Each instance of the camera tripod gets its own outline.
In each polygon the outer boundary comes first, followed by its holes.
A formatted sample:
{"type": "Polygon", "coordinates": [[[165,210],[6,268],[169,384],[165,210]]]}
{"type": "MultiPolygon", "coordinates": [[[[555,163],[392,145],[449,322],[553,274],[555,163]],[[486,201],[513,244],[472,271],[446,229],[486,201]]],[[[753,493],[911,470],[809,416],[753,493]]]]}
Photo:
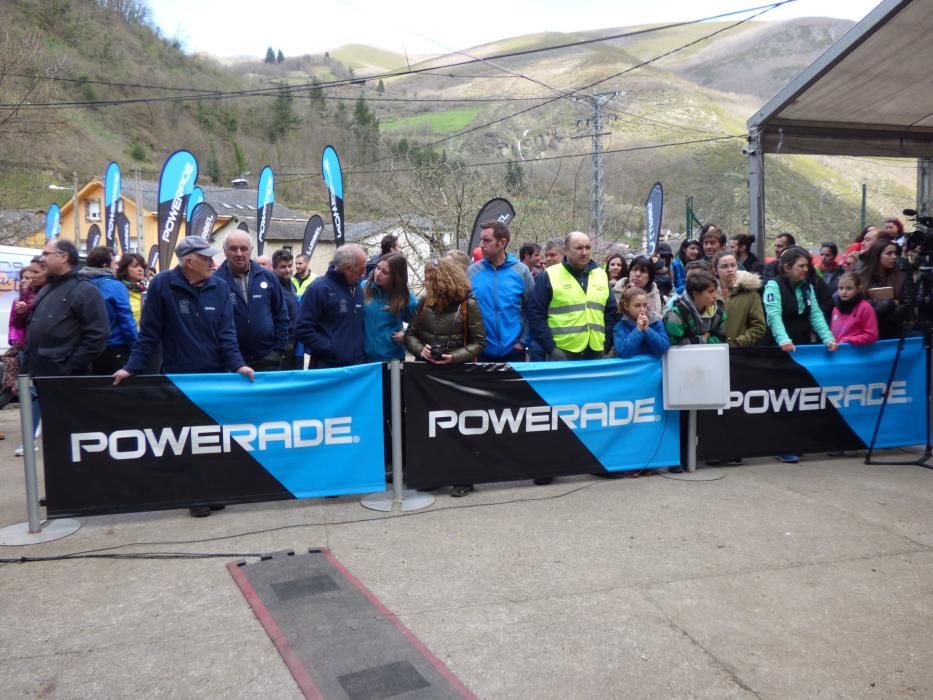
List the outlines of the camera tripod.
{"type": "Polygon", "coordinates": [[[933,343],[933,321],[928,320],[919,322],[923,335],[923,360],[925,364],[925,405],[924,416],[926,436],[925,441],[925,449],[922,455],[914,460],[899,460],[885,461],[873,460],[873,454],[885,409],[887,405],[892,385],[905,343],[906,331],[902,330],[886,386],[882,402],[864,463],[878,465],[914,465],[933,470],[933,466],[927,463],[933,455],[933,446],[931,446],[931,417],[930,413],[931,383],[931,362],[933,343]]]}

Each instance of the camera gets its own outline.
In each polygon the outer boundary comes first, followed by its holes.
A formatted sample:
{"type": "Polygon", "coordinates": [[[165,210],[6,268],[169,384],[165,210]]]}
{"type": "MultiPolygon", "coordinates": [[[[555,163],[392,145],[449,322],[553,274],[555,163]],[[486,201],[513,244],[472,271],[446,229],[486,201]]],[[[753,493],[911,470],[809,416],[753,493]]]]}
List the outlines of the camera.
{"type": "Polygon", "coordinates": [[[903,213],[914,221],[916,229],[907,236],[905,248],[916,251],[916,266],[918,270],[927,271],[933,269],[933,217],[920,216],[916,210],[904,208],[903,213]]]}
{"type": "Polygon", "coordinates": [[[430,347],[431,358],[438,361],[443,359],[444,353],[445,355],[447,349],[446,344],[440,343],[432,343],[430,347]]]}

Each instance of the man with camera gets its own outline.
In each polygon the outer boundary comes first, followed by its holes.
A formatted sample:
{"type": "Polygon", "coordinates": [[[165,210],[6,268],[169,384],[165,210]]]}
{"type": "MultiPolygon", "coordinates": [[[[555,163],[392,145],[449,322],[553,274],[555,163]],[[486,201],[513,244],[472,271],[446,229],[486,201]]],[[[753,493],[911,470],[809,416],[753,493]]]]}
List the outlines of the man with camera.
{"type": "Polygon", "coordinates": [[[364,352],[364,318],[361,282],[366,263],[366,252],[358,245],[348,244],[338,248],[326,273],[313,281],[302,296],[295,331],[296,339],[304,345],[306,352],[312,356],[311,368],[340,367],[361,364],[365,361],[364,352]]]}
{"type": "Polygon", "coordinates": [[[486,342],[485,350],[479,359],[484,362],[525,362],[525,345],[523,341],[527,308],[534,288],[534,282],[529,268],[517,260],[514,255],[507,253],[510,236],[509,227],[503,223],[497,221],[481,224],[480,246],[484,259],[471,265],[468,271],[473,294],[479,304],[482,313],[486,342]]]}

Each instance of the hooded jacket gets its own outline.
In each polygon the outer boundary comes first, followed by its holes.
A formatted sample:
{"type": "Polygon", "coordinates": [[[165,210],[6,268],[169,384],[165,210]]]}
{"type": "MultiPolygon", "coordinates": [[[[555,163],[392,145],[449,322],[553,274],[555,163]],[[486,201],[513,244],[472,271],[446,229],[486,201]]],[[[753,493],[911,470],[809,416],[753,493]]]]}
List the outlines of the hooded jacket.
{"type": "Polygon", "coordinates": [[[409,290],[409,303],[396,315],[388,307],[389,298],[382,288],[375,284],[371,277],[363,283],[364,291],[364,345],[365,357],[368,362],[385,361],[396,359],[403,360],[405,356],[404,344],[392,341],[392,335],[401,330],[404,322],[410,322],[418,301],[409,290]],[[372,297],[366,302],[366,290],[372,285],[372,297]]]}
{"type": "Polygon", "coordinates": [[[123,283],[115,278],[111,270],[103,268],[85,267],[77,274],[82,278],[91,282],[100,292],[104,300],[110,324],[110,334],[106,347],[124,346],[130,350],[137,339],[137,324],[130,304],[129,291],[123,283]]]}
{"type": "Polygon", "coordinates": [[[454,365],[475,361],[484,350],[486,344],[482,314],[476,299],[471,295],[464,301],[456,303],[445,309],[439,310],[426,306],[423,299],[419,302],[410,324],[405,332],[405,347],[417,359],[421,359],[421,353],[426,345],[441,344],[452,357],[454,365]],[[466,314],[465,320],[462,313],[465,308],[466,314]]]}
{"type": "Polygon", "coordinates": [[[513,352],[514,345],[525,336],[526,312],[535,284],[529,268],[518,261],[513,254],[508,254],[502,264],[497,267],[485,259],[471,265],[467,270],[474,295],[482,313],[486,342],[485,356],[491,358],[502,358],[513,352]]]}
{"type": "Polygon", "coordinates": [[[763,339],[767,331],[765,316],[760,296],[761,280],[757,274],[739,270],[735,283],[724,298],[726,314],[726,333],[729,345],[735,347],[748,347],[756,344],[763,339]]]}

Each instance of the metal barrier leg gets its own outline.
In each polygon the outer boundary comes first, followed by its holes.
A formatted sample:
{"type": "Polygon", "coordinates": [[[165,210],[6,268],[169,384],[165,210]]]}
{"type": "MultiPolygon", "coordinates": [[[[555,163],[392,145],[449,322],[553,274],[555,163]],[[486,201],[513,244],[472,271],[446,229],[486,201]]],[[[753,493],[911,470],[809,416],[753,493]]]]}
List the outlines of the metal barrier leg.
{"type": "Polygon", "coordinates": [[[393,489],[364,496],[361,500],[361,505],[372,510],[390,512],[395,504],[399,504],[403,512],[418,510],[432,505],[435,500],[434,495],[414,490],[404,489],[403,478],[402,431],[401,360],[393,360],[390,364],[390,383],[393,489]]]}
{"type": "Polygon", "coordinates": [[[0,529],[0,545],[16,546],[41,543],[60,539],[77,531],[81,524],[75,519],[64,519],[41,522],[36,461],[36,445],[33,424],[32,395],[32,382],[28,375],[20,375],[17,380],[20,402],[20,415],[26,494],[27,522],[19,523],[0,529]]]}
{"type": "Polygon", "coordinates": [[[696,471],[696,453],[697,431],[697,412],[695,409],[688,412],[688,425],[687,448],[687,473],[693,473],[696,471]]]}

